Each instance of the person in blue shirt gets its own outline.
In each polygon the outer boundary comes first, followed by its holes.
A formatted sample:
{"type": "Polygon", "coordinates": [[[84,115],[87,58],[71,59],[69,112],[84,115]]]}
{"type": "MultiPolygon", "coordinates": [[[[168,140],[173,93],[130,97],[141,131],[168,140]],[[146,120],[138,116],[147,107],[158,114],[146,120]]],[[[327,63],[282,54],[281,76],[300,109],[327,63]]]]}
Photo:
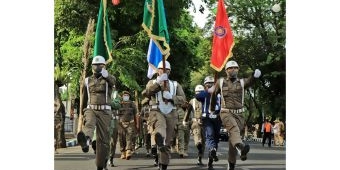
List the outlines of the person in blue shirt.
{"type": "Polygon", "coordinates": [[[214,78],[211,76],[207,76],[204,80],[204,82],[205,90],[200,92],[199,93],[195,95],[196,99],[202,103],[202,113],[203,129],[205,130],[206,146],[207,147],[209,151],[208,162],[208,170],[213,170],[213,161],[218,161],[217,152],[218,145],[219,141],[219,134],[221,126],[221,120],[219,115],[220,109],[220,98],[216,98],[216,103],[214,111],[209,111],[213,109],[209,109],[211,95],[208,91],[208,89],[212,87],[214,84],[214,78]]]}

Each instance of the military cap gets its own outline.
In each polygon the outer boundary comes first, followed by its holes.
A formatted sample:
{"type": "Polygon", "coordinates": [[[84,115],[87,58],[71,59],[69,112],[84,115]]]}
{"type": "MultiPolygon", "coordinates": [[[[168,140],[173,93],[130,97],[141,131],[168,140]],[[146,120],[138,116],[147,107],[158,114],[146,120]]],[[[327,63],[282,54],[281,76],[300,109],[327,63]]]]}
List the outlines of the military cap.
{"type": "Polygon", "coordinates": [[[122,95],[126,94],[130,95],[131,94],[127,91],[123,91],[122,94],[122,95]]]}

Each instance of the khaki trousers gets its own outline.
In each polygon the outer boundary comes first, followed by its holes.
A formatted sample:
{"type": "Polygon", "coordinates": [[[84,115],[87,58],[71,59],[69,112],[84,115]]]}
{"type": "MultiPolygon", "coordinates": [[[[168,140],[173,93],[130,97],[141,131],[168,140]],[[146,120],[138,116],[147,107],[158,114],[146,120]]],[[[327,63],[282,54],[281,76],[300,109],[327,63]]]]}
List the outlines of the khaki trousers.
{"type": "Polygon", "coordinates": [[[96,166],[99,167],[105,167],[106,165],[106,160],[108,155],[109,149],[109,142],[110,138],[109,134],[109,130],[111,118],[111,110],[99,110],[85,109],[84,116],[84,124],[83,131],[85,135],[90,137],[90,139],[93,139],[94,135],[94,131],[96,128],[96,166]]]}
{"type": "Polygon", "coordinates": [[[203,154],[201,154],[197,155],[203,157],[204,152],[205,148],[205,136],[204,131],[201,125],[199,125],[197,121],[193,121],[193,123],[191,127],[192,131],[193,131],[194,139],[195,146],[197,146],[200,142],[202,145],[203,154]]]}
{"type": "Polygon", "coordinates": [[[122,123],[119,123],[118,133],[120,145],[120,151],[123,152],[127,151],[128,150],[132,151],[134,149],[133,147],[135,140],[134,142],[135,131],[135,127],[134,123],[128,122],[125,125],[125,122],[120,122],[122,123]]]}
{"type": "Polygon", "coordinates": [[[110,157],[114,157],[115,156],[116,146],[118,139],[118,120],[114,119],[111,120],[110,133],[110,150],[109,155],[110,157]]]}
{"type": "Polygon", "coordinates": [[[283,134],[282,136],[281,132],[277,132],[279,133],[274,134],[274,144],[278,146],[281,145],[283,145],[283,134]]]}
{"type": "Polygon", "coordinates": [[[168,149],[164,152],[157,152],[160,153],[159,163],[162,164],[168,165],[170,161],[170,143],[174,135],[175,127],[178,121],[178,114],[175,109],[168,114],[163,114],[158,110],[151,110],[148,119],[148,125],[150,129],[151,139],[151,146],[156,145],[155,138],[156,133],[160,133],[161,135],[164,139],[165,145],[168,149]]]}
{"type": "Polygon", "coordinates": [[[178,150],[179,154],[187,153],[188,149],[188,147],[190,136],[190,131],[189,126],[185,127],[182,125],[178,125],[177,142],[178,146],[178,150]]]}
{"type": "Polygon", "coordinates": [[[240,113],[236,114],[225,111],[221,111],[220,115],[222,123],[223,126],[228,130],[229,134],[230,134],[229,139],[228,161],[232,163],[236,163],[237,149],[236,151],[235,145],[238,143],[242,143],[241,135],[241,131],[243,131],[245,126],[245,121],[243,116],[242,113],[240,113]]]}

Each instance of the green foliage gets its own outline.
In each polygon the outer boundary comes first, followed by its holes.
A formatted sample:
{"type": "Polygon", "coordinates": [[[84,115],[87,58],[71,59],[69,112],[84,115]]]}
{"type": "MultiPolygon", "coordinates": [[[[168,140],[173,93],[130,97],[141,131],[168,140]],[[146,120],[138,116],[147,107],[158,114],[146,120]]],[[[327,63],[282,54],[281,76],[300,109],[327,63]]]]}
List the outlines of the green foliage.
{"type": "Polygon", "coordinates": [[[58,87],[62,87],[61,86],[66,84],[69,80],[69,79],[67,71],[63,70],[61,70],[61,69],[58,64],[54,69],[54,81],[57,83],[58,87]]]}
{"type": "MultiPolygon", "coordinates": [[[[253,120],[260,117],[262,111],[274,117],[279,116],[285,120],[285,58],[285,39],[285,0],[281,1],[281,11],[275,14],[270,10],[274,2],[270,0],[254,0],[250,1],[226,0],[228,13],[235,40],[232,59],[237,61],[240,66],[240,77],[252,75],[254,69],[259,68],[263,74],[253,87],[252,94],[247,94],[245,102],[249,111],[247,115],[253,120]]],[[[212,38],[212,27],[215,21],[215,14],[211,13],[207,24],[202,30],[193,24],[193,18],[186,9],[193,5],[193,0],[171,0],[164,1],[164,5],[170,37],[171,54],[168,59],[172,67],[170,78],[177,81],[182,85],[188,99],[193,96],[194,87],[198,84],[202,84],[205,76],[215,74],[210,65],[212,38]]],[[[108,1],[108,13],[112,39],[114,48],[112,52],[114,60],[106,67],[117,79],[116,87],[118,91],[124,90],[141,92],[148,80],[146,74],[148,66],[146,60],[149,39],[141,27],[144,1],[121,1],[120,5],[114,6],[108,1]]],[[[55,72],[55,79],[61,80],[62,84],[68,84],[70,98],[79,96],[80,73],[83,68],[83,44],[88,20],[92,18],[96,20],[100,1],[88,0],[79,1],[75,0],[55,0],[55,62],[59,70],[55,72]]],[[[216,8],[217,0],[201,0],[209,6],[203,12],[212,11],[216,8]]],[[[217,75],[222,77],[226,73],[222,71],[217,75]]],[[[91,73],[89,66],[87,76],[91,73]]],[[[92,41],[94,43],[94,35],[92,41]]]]}
{"type": "Polygon", "coordinates": [[[62,92],[60,95],[61,99],[61,101],[66,101],[70,98],[69,97],[68,91],[64,91],[66,92],[62,92]]]}
{"type": "Polygon", "coordinates": [[[261,108],[258,108],[259,117],[262,111],[273,116],[274,117],[278,115],[285,117],[285,90],[286,86],[285,62],[286,58],[285,45],[286,41],[285,28],[285,0],[282,1],[281,12],[275,13],[270,9],[275,3],[269,0],[262,0],[244,1],[230,0],[228,11],[231,17],[232,28],[237,42],[233,50],[234,56],[232,59],[238,61],[241,66],[240,71],[247,70],[247,74],[252,73],[249,69],[254,70],[257,68],[261,69],[262,75],[259,82],[258,81],[254,87],[255,91],[255,100],[260,104],[261,108]]]}

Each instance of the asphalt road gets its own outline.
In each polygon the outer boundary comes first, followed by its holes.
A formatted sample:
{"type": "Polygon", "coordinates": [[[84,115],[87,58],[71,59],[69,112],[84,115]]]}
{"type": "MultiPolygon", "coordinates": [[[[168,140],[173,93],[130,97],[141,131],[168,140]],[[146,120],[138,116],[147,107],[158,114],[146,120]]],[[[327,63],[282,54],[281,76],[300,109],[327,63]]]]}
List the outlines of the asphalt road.
{"type": "MultiPolygon", "coordinates": [[[[286,147],[275,147],[268,148],[267,146],[263,147],[261,143],[257,142],[247,142],[250,144],[251,148],[248,154],[248,160],[242,162],[238,157],[236,168],[236,170],[282,170],[286,169],[286,147]]],[[[87,153],[82,153],[80,146],[71,147],[58,149],[59,153],[54,155],[54,170],[96,170],[95,161],[94,163],[95,156],[92,149],[87,153]]],[[[108,167],[109,170],[157,170],[157,168],[153,166],[153,159],[146,157],[146,152],[145,148],[139,148],[130,160],[124,160],[120,159],[119,144],[117,144],[116,154],[114,160],[116,167],[108,167]]],[[[192,137],[189,144],[189,157],[181,158],[175,153],[173,153],[167,170],[200,170],[207,169],[206,164],[207,162],[207,150],[205,153],[203,162],[205,165],[201,166],[196,165],[196,160],[197,150],[194,146],[194,144],[192,137]]],[[[219,144],[218,154],[219,161],[214,163],[215,170],[227,170],[227,157],[228,143],[222,140],[219,144]]]]}

